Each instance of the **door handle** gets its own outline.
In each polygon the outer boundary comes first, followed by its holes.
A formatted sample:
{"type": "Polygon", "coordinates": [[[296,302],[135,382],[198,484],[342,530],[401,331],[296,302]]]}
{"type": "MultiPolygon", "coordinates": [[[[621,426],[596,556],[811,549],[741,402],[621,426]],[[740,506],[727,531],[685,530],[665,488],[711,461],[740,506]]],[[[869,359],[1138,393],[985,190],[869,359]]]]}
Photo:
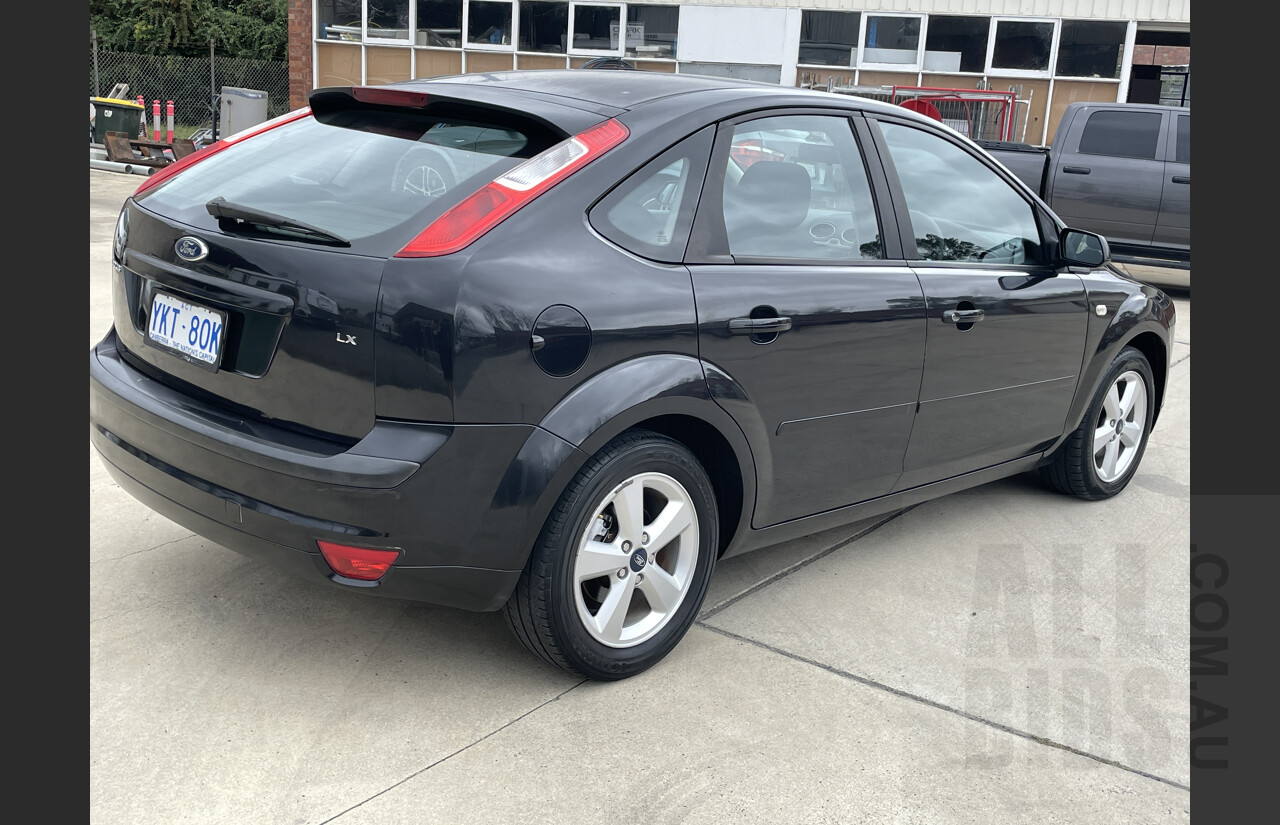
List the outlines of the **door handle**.
{"type": "Polygon", "coordinates": [[[1172,176],[1172,183],[1185,184],[1190,184],[1191,180],[1189,176],[1172,176]]]}
{"type": "Polygon", "coordinates": [[[1087,175],[1091,173],[1091,168],[1078,166],[1064,166],[1062,171],[1067,174],[1076,174],[1087,175]]]}
{"type": "Polygon", "coordinates": [[[730,334],[742,334],[751,335],[780,333],[791,329],[792,321],[790,317],[772,317],[768,318],[738,318],[727,321],[730,334]]]}
{"type": "Polygon", "coordinates": [[[942,320],[946,323],[956,324],[971,323],[983,320],[985,313],[983,309],[961,310],[947,310],[942,313],[942,320]]]}

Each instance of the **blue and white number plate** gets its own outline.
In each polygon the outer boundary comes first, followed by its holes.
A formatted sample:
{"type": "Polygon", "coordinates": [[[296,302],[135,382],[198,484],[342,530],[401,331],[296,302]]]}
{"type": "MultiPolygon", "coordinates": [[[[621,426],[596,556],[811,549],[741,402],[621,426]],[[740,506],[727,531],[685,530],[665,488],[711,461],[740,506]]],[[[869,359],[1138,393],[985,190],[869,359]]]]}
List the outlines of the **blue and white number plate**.
{"type": "Polygon", "coordinates": [[[151,340],[163,348],[174,351],[210,368],[216,368],[220,361],[225,335],[226,313],[186,302],[172,295],[157,291],[153,293],[153,299],[148,334],[151,340]]]}

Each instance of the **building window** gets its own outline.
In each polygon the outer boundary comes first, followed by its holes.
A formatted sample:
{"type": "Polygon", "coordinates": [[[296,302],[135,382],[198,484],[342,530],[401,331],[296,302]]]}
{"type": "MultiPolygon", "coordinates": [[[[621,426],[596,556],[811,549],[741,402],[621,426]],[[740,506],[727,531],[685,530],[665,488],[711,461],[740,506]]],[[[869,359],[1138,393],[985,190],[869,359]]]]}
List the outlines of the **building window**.
{"type": "Polygon", "coordinates": [[[563,2],[521,2],[519,13],[519,51],[564,54],[568,27],[568,4],[563,2]]]}
{"type": "Polygon", "coordinates": [[[320,39],[358,42],[362,40],[363,17],[361,0],[321,0],[317,4],[317,34],[320,39]]]}
{"type": "Polygon", "coordinates": [[[928,19],[925,53],[923,69],[927,71],[952,71],[982,73],[985,69],[991,19],[987,17],[931,15],[928,19]]]}
{"type": "Polygon", "coordinates": [[[669,58],[675,57],[679,12],[679,6],[627,5],[627,22],[624,47],[626,56],[669,58]]]}
{"type": "Polygon", "coordinates": [[[409,39],[409,0],[370,0],[368,7],[369,12],[367,30],[367,36],[369,40],[399,41],[407,43],[409,39]]]}
{"type": "MultiPolygon", "coordinates": [[[[1189,66],[1181,67],[1162,67],[1159,75],[1160,85],[1159,103],[1163,105],[1169,105],[1181,107],[1190,107],[1190,75],[1189,66]]],[[[1187,121],[1189,129],[1189,119],[1187,121]]]]}
{"type": "Polygon", "coordinates": [[[620,53],[621,6],[573,3],[572,22],[573,38],[571,46],[572,51],[587,51],[620,53]]]}
{"type": "Polygon", "coordinates": [[[461,45],[462,14],[462,0],[417,0],[417,45],[456,48],[461,45]]]}
{"type": "Polygon", "coordinates": [[[861,56],[861,64],[891,64],[896,68],[918,67],[922,16],[870,15],[866,17],[865,32],[863,38],[864,51],[861,56]]]}
{"type": "Polygon", "coordinates": [[[1054,37],[1055,21],[1005,20],[996,20],[995,40],[991,63],[992,70],[1045,73],[1050,69],[1050,55],[1054,37]]]}
{"type": "Polygon", "coordinates": [[[1063,20],[1061,28],[1055,73],[1060,76],[1118,79],[1121,73],[1124,47],[1128,24],[1123,22],[1081,21],[1063,20]]]}
{"type": "Polygon", "coordinates": [[[473,45],[510,46],[511,42],[512,12],[512,3],[492,0],[472,0],[469,4],[467,43],[473,45]]]}
{"type": "Polygon", "coordinates": [[[857,47],[861,18],[860,12],[820,11],[804,10],[802,14],[798,63],[805,64],[844,66],[856,66],[857,47]]]}

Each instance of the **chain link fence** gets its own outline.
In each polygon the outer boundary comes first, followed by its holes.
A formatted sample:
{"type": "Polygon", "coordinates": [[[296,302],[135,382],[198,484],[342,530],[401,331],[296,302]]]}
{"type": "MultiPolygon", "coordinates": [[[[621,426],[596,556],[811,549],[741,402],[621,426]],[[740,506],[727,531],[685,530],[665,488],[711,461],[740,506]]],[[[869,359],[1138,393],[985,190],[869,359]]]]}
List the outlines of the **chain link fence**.
{"type": "Polygon", "coordinates": [[[129,84],[125,99],[134,100],[141,94],[145,103],[148,132],[152,125],[152,101],[161,101],[161,129],[166,129],[165,102],[174,101],[175,138],[187,138],[201,129],[213,127],[218,115],[218,95],[223,87],[252,89],[267,92],[268,118],[283,114],[289,110],[288,61],[254,60],[213,55],[201,58],[106,51],[99,48],[91,31],[90,97],[107,96],[118,83],[129,84]]]}

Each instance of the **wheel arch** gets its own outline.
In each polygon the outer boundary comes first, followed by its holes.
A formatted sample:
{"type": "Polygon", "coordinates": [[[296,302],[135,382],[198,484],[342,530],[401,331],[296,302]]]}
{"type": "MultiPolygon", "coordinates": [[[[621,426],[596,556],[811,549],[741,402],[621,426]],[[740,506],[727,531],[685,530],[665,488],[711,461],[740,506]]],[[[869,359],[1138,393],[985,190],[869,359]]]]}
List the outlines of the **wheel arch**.
{"type": "Polygon", "coordinates": [[[593,377],[572,391],[538,425],[576,447],[572,458],[561,468],[537,509],[533,534],[527,544],[530,548],[566,485],[590,457],[623,432],[645,428],[676,440],[690,450],[706,470],[715,491],[720,525],[717,551],[722,555],[736,536],[749,527],[750,505],[755,499],[755,461],[748,440],[734,419],[717,404],[709,389],[703,363],[692,356],[665,353],[634,359],[593,377]]]}
{"type": "Polygon", "coordinates": [[[1154,427],[1163,405],[1169,365],[1168,349],[1164,341],[1155,332],[1147,331],[1138,333],[1124,342],[1123,346],[1135,348],[1145,356],[1152,369],[1155,399],[1152,422],[1154,427]]]}
{"type": "Polygon", "coordinates": [[[719,430],[704,420],[685,414],[664,414],[638,422],[627,430],[649,430],[678,441],[692,452],[709,476],[715,495],[720,527],[718,539],[717,556],[723,555],[742,524],[744,501],[744,475],[732,446],[719,430]]]}

